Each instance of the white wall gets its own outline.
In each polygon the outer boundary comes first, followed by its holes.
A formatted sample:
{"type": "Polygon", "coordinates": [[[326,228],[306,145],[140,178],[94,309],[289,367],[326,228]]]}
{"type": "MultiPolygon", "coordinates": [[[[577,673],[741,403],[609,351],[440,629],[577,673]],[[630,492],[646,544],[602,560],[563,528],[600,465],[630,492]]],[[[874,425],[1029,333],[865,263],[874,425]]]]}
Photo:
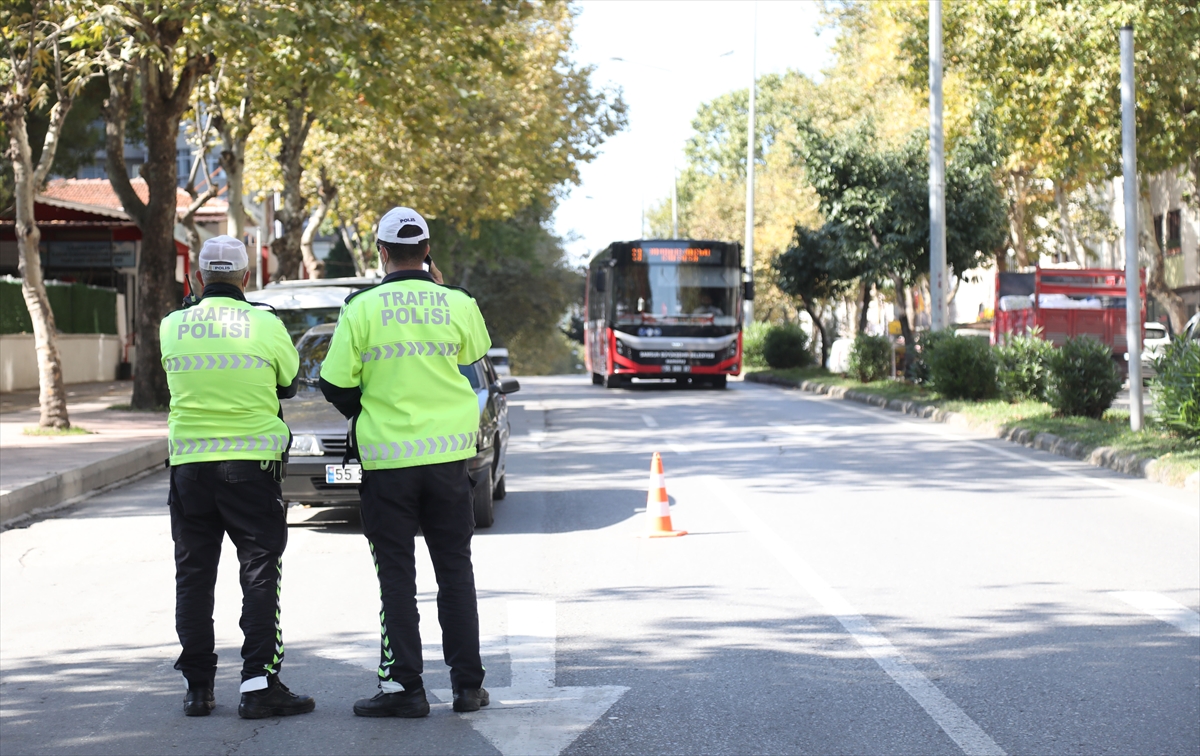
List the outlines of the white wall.
{"type": "MultiPolygon", "coordinates": [[[[105,334],[58,334],[57,341],[63,363],[64,382],[68,384],[109,381],[116,380],[121,354],[121,340],[118,336],[105,334]]],[[[0,391],[5,392],[38,388],[38,373],[33,334],[0,334],[0,391]]]]}

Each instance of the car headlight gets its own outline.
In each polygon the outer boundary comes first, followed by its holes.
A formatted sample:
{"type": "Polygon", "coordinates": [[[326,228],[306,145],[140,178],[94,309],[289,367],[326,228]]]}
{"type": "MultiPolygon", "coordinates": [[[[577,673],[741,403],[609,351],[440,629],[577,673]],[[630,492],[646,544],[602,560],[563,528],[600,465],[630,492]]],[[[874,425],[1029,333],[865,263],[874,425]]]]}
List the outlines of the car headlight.
{"type": "Polygon", "coordinates": [[[290,456],[322,456],[324,452],[321,448],[316,436],[312,435],[294,435],[289,451],[290,456]]]}

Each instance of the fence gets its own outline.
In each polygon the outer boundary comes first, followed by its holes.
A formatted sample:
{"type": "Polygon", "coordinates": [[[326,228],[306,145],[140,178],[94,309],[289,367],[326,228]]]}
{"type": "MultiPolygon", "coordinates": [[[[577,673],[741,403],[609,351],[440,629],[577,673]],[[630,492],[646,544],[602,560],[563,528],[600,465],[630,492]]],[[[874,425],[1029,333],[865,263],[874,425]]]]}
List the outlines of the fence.
{"type": "MultiPolygon", "coordinates": [[[[57,328],[61,333],[76,334],[117,334],[117,290],[77,283],[69,284],[53,281],[46,281],[47,294],[55,319],[57,328]]],[[[7,276],[0,279],[0,334],[32,333],[32,324],[22,293],[20,280],[7,276]]]]}

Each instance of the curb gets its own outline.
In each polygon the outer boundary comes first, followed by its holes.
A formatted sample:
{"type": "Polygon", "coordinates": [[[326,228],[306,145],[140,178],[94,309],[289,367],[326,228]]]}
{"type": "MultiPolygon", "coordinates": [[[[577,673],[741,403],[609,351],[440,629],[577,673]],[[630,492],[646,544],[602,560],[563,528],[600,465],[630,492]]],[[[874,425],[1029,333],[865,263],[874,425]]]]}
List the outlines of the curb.
{"type": "Polygon", "coordinates": [[[94,462],[88,465],[58,473],[33,483],[0,495],[0,524],[5,524],[30,512],[54,507],[69,500],[163,464],[168,454],[166,438],[145,443],[114,456],[94,462]]]}
{"type": "MultiPolygon", "coordinates": [[[[774,376],[751,372],[745,376],[745,381],[801,390],[865,404],[963,428],[983,429],[1002,439],[1028,447],[1087,462],[1095,466],[1169,485],[1157,472],[1156,458],[1149,458],[1107,447],[1089,448],[1081,442],[1073,442],[1050,433],[1038,433],[1018,427],[999,427],[989,424],[972,426],[968,418],[960,413],[940,409],[930,404],[909,400],[890,399],[842,387],[808,381],[792,381],[774,376]]],[[[1200,475],[1191,474],[1183,487],[1188,490],[1197,490],[1200,486],[1200,475]]]]}

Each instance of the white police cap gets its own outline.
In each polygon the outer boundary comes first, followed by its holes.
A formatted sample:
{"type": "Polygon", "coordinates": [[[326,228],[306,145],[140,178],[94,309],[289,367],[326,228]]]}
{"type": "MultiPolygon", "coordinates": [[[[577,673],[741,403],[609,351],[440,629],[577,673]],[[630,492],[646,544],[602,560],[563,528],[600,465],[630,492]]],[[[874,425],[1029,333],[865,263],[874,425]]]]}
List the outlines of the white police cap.
{"type": "Polygon", "coordinates": [[[203,270],[222,272],[241,270],[248,268],[248,257],[245,245],[239,240],[227,235],[213,236],[204,242],[198,258],[199,267],[203,270]]]}
{"type": "Polygon", "coordinates": [[[378,240],[386,243],[403,244],[415,244],[430,238],[428,225],[423,217],[411,208],[397,207],[388,211],[380,220],[377,233],[378,240]],[[410,227],[402,237],[401,232],[407,226],[416,227],[417,231],[410,227]]]}

